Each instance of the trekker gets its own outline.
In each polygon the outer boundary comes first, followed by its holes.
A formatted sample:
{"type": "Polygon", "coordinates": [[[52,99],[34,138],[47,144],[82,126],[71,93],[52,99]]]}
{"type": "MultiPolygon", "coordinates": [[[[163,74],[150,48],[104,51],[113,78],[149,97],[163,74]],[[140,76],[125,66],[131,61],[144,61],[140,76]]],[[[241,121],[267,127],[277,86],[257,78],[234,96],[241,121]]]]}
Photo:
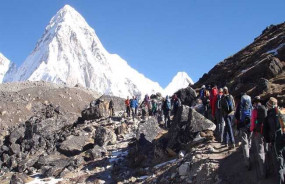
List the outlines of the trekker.
{"type": "Polygon", "coordinates": [[[128,95],[126,101],[125,99],[125,103],[126,109],[127,117],[130,117],[130,102],[129,97],[128,95]]]}
{"type": "Polygon", "coordinates": [[[202,86],[199,92],[199,98],[203,101],[204,100],[205,92],[206,88],[205,85],[202,85],[202,86]]]}
{"type": "Polygon", "coordinates": [[[133,120],[134,118],[137,114],[135,113],[137,113],[136,110],[138,106],[138,104],[137,100],[135,96],[133,96],[133,98],[130,102],[130,104],[133,120]]]}
{"type": "Polygon", "coordinates": [[[156,116],[157,108],[157,101],[154,99],[152,99],[151,104],[152,102],[151,108],[152,106],[151,112],[152,110],[152,116],[156,116]]]}
{"type": "Polygon", "coordinates": [[[229,140],[230,140],[232,144],[232,148],[235,148],[235,140],[233,134],[231,122],[232,122],[232,118],[231,114],[234,112],[235,106],[234,100],[232,95],[230,95],[227,87],[224,87],[223,90],[223,95],[221,103],[222,107],[222,112],[225,123],[223,140],[226,146],[228,147],[229,140]]]}
{"type": "Polygon", "coordinates": [[[109,109],[110,117],[114,116],[114,104],[112,98],[109,103],[109,109]]]}
{"type": "Polygon", "coordinates": [[[213,119],[215,120],[215,113],[216,107],[215,109],[217,98],[218,92],[217,85],[213,85],[215,86],[211,89],[210,100],[211,110],[213,119]]]}
{"type": "Polygon", "coordinates": [[[205,90],[205,94],[203,102],[204,108],[204,115],[207,119],[212,120],[212,114],[210,102],[210,92],[209,90],[205,90]]]}
{"type": "Polygon", "coordinates": [[[166,98],[163,103],[162,109],[163,111],[165,124],[165,128],[169,128],[170,126],[170,118],[171,106],[171,102],[169,96],[166,96],[166,98]]]}
{"type": "Polygon", "coordinates": [[[249,170],[251,169],[251,165],[250,152],[252,140],[252,133],[250,130],[252,105],[251,102],[251,97],[249,96],[245,93],[243,93],[241,97],[240,106],[240,119],[239,126],[241,134],[242,144],[243,153],[245,165],[248,169],[249,170]]]}
{"type": "Polygon", "coordinates": [[[267,115],[267,110],[264,105],[263,106],[260,102],[260,97],[258,96],[256,96],[253,101],[253,109],[251,119],[250,131],[253,132],[252,138],[252,142],[255,149],[254,148],[254,152],[255,158],[257,158],[258,167],[258,171],[259,175],[261,178],[265,178],[266,176],[265,155],[264,144],[264,139],[262,133],[262,132],[264,121],[267,115]]]}
{"type": "Polygon", "coordinates": [[[268,109],[267,116],[265,119],[264,123],[263,132],[266,143],[269,143],[270,148],[272,145],[274,148],[275,155],[275,159],[271,159],[274,161],[277,160],[277,165],[279,177],[279,184],[284,184],[285,182],[284,178],[285,170],[285,127],[285,114],[278,109],[278,102],[276,98],[270,97],[270,98],[266,104],[268,109]]]}
{"type": "Polygon", "coordinates": [[[173,112],[174,117],[175,116],[178,110],[178,109],[181,105],[181,101],[177,96],[175,93],[173,96],[173,110],[172,108],[173,112]]]}
{"type": "Polygon", "coordinates": [[[244,120],[249,117],[249,118],[251,117],[252,105],[251,101],[251,97],[245,93],[244,93],[241,98],[240,107],[240,121],[242,122],[246,121],[244,120]]]}
{"type": "Polygon", "coordinates": [[[219,136],[219,140],[222,144],[223,140],[223,136],[225,123],[224,122],[222,111],[222,107],[221,102],[223,95],[223,89],[221,88],[220,87],[219,92],[217,95],[217,99],[215,105],[215,117],[217,125],[216,131],[218,138],[219,136]]]}

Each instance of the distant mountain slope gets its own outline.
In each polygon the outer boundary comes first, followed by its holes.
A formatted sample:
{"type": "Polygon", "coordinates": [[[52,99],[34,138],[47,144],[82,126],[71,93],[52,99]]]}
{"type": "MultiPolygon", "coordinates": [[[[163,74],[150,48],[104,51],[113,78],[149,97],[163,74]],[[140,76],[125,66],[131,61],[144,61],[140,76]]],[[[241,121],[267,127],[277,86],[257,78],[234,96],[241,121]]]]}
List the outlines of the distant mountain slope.
{"type": "Polygon", "coordinates": [[[113,95],[126,98],[126,96],[136,95],[139,96],[148,93],[162,92],[163,90],[158,83],[152,81],[128,65],[128,63],[117,55],[108,53],[103,46],[94,31],[77,11],[69,5],[65,5],[62,9],[61,8],[51,20],[42,37],[38,42],[35,48],[22,65],[11,81],[38,81],[42,80],[60,84],[66,84],[69,86],[80,84],[84,87],[90,88],[100,93],[104,94],[113,95]]]}
{"type": "Polygon", "coordinates": [[[10,78],[11,74],[16,72],[16,65],[8,59],[1,53],[0,54],[0,83],[4,82],[8,79],[10,78]]]}
{"type": "Polygon", "coordinates": [[[175,93],[177,91],[182,88],[186,88],[190,84],[194,84],[193,80],[190,78],[186,72],[178,72],[176,75],[168,85],[165,89],[164,93],[166,94],[164,95],[171,95],[175,93]]]}
{"type": "Polygon", "coordinates": [[[227,85],[232,93],[236,96],[242,92],[248,92],[251,96],[260,95],[265,102],[270,96],[278,97],[280,104],[285,105],[284,98],[285,100],[285,74],[284,70],[285,62],[285,23],[277,25],[272,25],[266,28],[259,37],[256,38],[253,43],[243,49],[237,53],[221,62],[218,64],[206,74],[204,74],[194,86],[195,88],[199,88],[204,84],[218,84],[219,86],[223,86],[227,85]]]}

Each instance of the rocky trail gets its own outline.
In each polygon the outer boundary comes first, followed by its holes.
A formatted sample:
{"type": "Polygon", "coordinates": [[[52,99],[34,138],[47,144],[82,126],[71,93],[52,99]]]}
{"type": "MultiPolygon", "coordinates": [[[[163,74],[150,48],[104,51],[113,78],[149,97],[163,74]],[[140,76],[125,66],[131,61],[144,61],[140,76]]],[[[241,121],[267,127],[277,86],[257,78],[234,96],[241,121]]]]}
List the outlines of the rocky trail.
{"type": "Polygon", "coordinates": [[[170,128],[164,128],[160,118],[153,116],[142,118],[141,113],[134,119],[125,116],[123,112],[124,106],[124,99],[112,98],[115,103],[115,115],[109,118],[108,103],[111,97],[104,96],[90,103],[88,107],[82,110],[81,115],[72,115],[59,105],[40,103],[33,107],[35,110],[33,115],[24,122],[7,128],[5,134],[1,134],[0,157],[0,183],[22,183],[35,184],[39,183],[54,184],[85,183],[164,183],[191,183],[196,184],[200,183],[211,184],[259,183],[263,184],[276,183],[276,175],[272,174],[265,180],[260,180],[256,172],[255,160],[253,160],[252,170],[248,171],[243,162],[241,146],[238,146],[234,149],[230,149],[215,141],[214,132],[215,124],[190,107],[196,96],[194,90],[189,87],[177,92],[183,104],[190,104],[179,107],[176,115],[171,117],[172,121],[170,128]]]}

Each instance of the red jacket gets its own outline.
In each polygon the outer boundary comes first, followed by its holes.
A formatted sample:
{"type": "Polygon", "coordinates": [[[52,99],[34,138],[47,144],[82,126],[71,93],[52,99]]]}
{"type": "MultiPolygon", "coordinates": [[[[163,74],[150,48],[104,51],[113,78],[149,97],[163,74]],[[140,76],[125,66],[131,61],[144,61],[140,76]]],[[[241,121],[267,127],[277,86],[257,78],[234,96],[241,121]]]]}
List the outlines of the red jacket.
{"type": "Polygon", "coordinates": [[[215,117],[215,106],[217,101],[218,89],[214,87],[214,89],[213,87],[211,91],[210,102],[212,112],[212,116],[215,117]]]}
{"type": "Polygon", "coordinates": [[[252,132],[255,128],[255,123],[257,119],[257,110],[255,107],[252,112],[251,118],[250,131],[252,132]]]}

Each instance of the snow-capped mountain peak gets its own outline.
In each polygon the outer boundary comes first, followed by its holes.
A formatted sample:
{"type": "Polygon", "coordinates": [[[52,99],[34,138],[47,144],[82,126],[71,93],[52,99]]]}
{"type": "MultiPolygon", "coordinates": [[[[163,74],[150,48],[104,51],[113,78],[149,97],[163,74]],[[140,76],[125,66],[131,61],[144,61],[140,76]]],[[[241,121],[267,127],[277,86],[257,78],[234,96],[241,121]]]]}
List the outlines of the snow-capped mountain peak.
{"type": "Polygon", "coordinates": [[[186,88],[190,84],[194,84],[193,80],[190,78],[186,72],[178,72],[173,78],[172,80],[165,89],[165,94],[167,95],[171,95],[175,93],[177,91],[182,88],[186,88]]]}
{"type": "Polygon", "coordinates": [[[1,53],[0,54],[0,83],[7,81],[11,76],[11,74],[16,72],[16,65],[8,59],[1,53]]]}
{"type": "Polygon", "coordinates": [[[164,92],[158,83],[152,81],[141,74],[129,66],[127,62],[117,55],[108,53],[101,43],[94,30],[89,26],[85,20],[75,9],[66,4],[62,9],[59,10],[46,27],[44,34],[38,42],[33,52],[29,55],[13,78],[13,81],[23,81],[27,80],[36,81],[43,80],[58,83],[63,83],[72,86],[78,83],[85,87],[90,88],[100,93],[113,95],[123,97],[135,95],[140,96],[147,93],[150,94],[157,92],[164,92]]]}

